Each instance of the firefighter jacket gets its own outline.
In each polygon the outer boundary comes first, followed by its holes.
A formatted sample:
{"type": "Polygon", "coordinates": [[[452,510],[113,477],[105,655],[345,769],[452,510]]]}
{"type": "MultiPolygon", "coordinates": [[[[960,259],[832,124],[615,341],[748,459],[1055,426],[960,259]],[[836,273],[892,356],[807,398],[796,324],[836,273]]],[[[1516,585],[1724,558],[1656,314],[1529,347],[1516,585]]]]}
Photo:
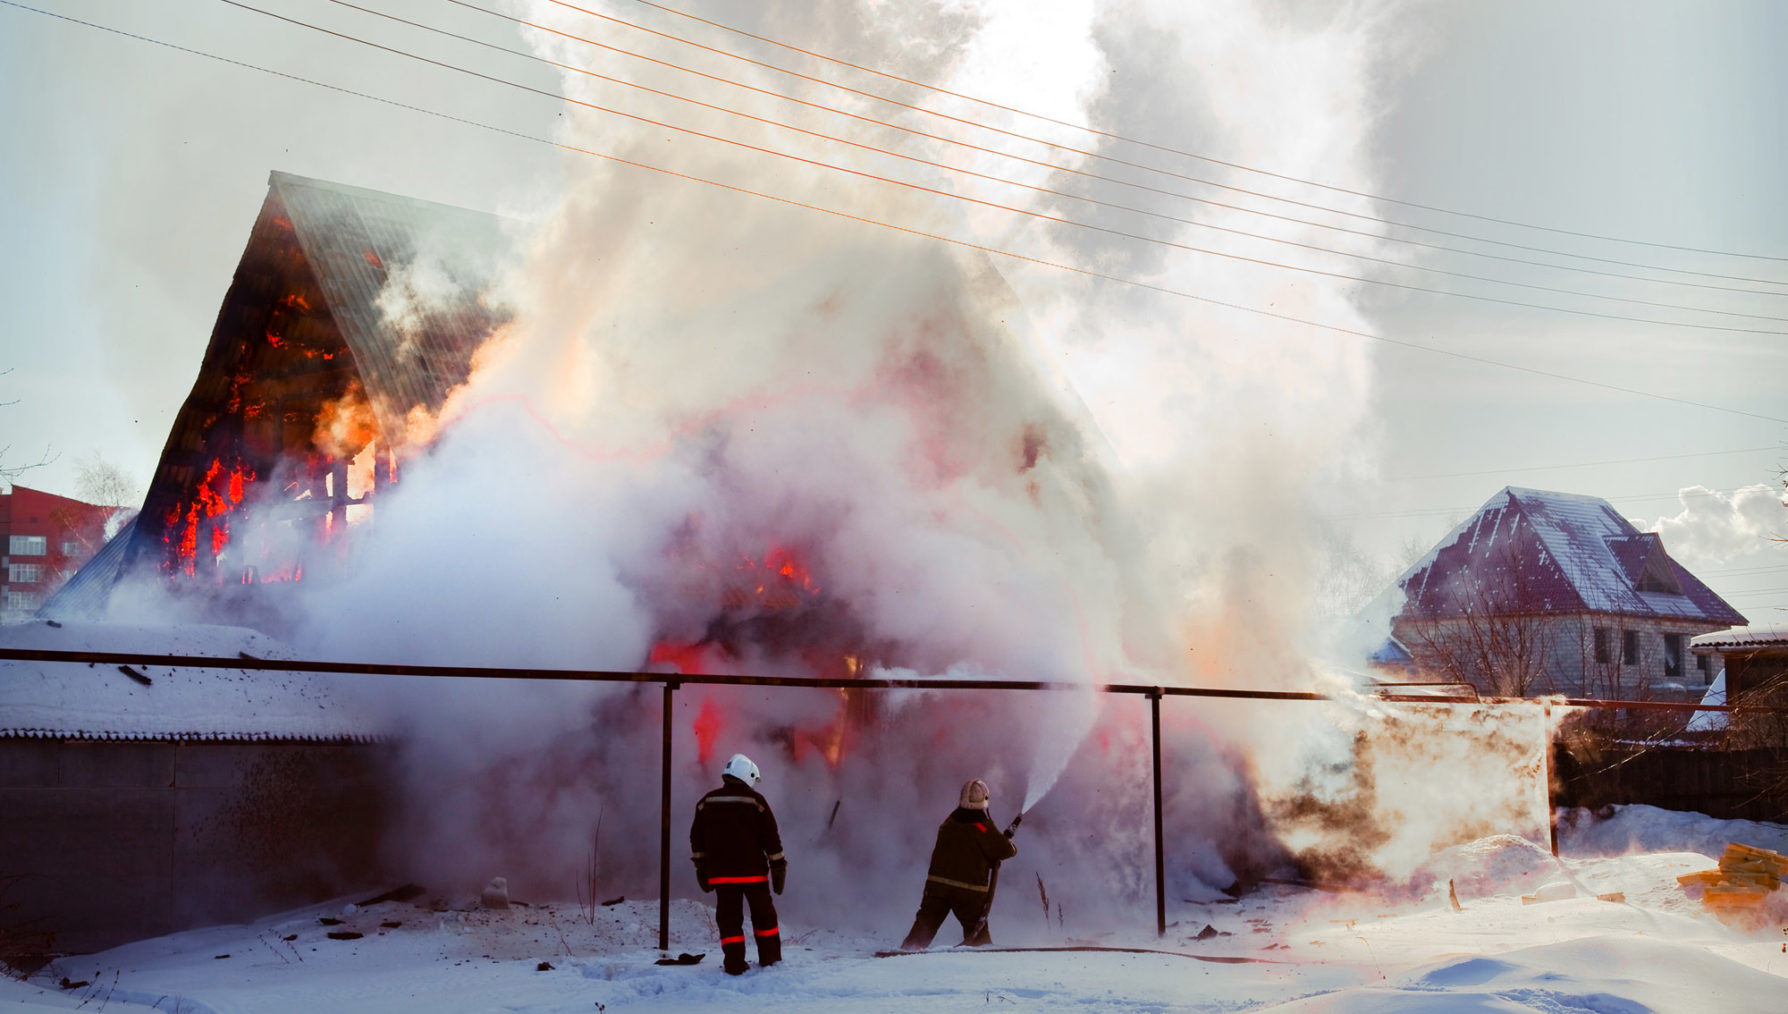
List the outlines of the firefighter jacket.
{"type": "Polygon", "coordinates": [[[994,865],[1016,854],[1016,846],[994,824],[987,811],[957,808],[939,827],[928,870],[927,883],[984,892],[988,890],[990,873],[994,865]]]}
{"type": "Polygon", "coordinates": [[[773,869],[780,876],[786,865],[776,820],[765,798],[742,781],[729,776],[723,778],[722,786],[709,792],[698,801],[690,833],[692,856],[698,878],[704,884],[743,884],[768,882],[773,869]]]}

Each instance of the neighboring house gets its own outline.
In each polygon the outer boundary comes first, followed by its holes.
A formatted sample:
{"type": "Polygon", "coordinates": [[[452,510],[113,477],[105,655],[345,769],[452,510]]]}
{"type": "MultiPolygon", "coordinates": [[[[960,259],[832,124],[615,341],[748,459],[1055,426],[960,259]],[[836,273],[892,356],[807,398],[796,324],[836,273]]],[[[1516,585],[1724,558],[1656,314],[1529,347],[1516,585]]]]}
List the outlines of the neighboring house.
{"type": "Polygon", "coordinates": [[[1392,619],[1391,634],[1425,678],[1468,681],[1485,694],[1508,696],[1559,694],[1576,697],[1698,700],[1715,674],[1689,656],[1689,643],[1695,636],[1745,623],[1745,618],[1669,556],[1658,535],[1639,531],[1604,500],[1589,496],[1507,487],[1438,544],[1397,582],[1405,600],[1392,619]]]}
{"type": "Polygon", "coordinates": [[[95,505],[14,484],[9,492],[0,493],[0,623],[24,622],[57,589],[104,546],[106,522],[118,508],[95,505]]]}
{"type": "Polygon", "coordinates": [[[199,601],[195,615],[277,630],[279,587],[324,573],[349,556],[350,527],[371,515],[381,489],[398,479],[400,462],[432,440],[434,414],[470,373],[473,354],[506,317],[483,299],[509,248],[502,219],[487,214],[276,172],[223,301],[193,387],[176,417],[136,520],[40,614],[49,619],[101,615],[114,586],[126,575],[159,575],[170,587],[199,601]]]}
{"type": "Polygon", "coordinates": [[[1780,687],[1788,678],[1788,624],[1747,626],[1693,638],[1691,649],[1700,672],[1725,673],[1725,687],[1735,704],[1749,693],[1780,687]]]}
{"type": "MultiPolygon", "coordinates": [[[[298,673],[0,661],[0,948],[0,962],[52,953],[85,952],[198,926],[253,918],[274,910],[325,900],[385,881],[380,847],[389,805],[387,727],[361,697],[363,685],[350,677],[298,673]]],[[[37,621],[0,630],[0,648],[27,649],[291,658],[281,644],[250,630],[217,626],[135,627],[37,621]]]]}
{"type": "Polygon", "coordinates": [[[1724,733],[1726,745],[1737,748],[1760,747],[1778,749],[1788,746],[1788,714],[1778,710],[1788,706],[1788,624],[1750,626],[1696,637],[1690,647],[1702,669],[1717,674],[1703,704],[1729,704],[1740,710],[1729,712],[1697,711],[1689,726],[1689,731],[1724,733]]]}

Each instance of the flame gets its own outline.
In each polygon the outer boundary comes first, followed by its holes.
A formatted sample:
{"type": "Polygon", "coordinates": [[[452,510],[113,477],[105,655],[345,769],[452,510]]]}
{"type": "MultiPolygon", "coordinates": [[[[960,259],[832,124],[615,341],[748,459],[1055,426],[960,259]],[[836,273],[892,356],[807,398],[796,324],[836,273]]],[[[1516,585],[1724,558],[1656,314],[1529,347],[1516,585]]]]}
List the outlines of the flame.
{"type": "Polygon", "coordinates": [[[753,606],[773,610],[784,610],[799,607],[820,591],[811,574],[800,561],[792,549],[778,546],[770,549],[761,562],[748,557],[741,557],[736,569],[742,580],[723,589],[721,604],[723,610],[730,612],[739,611],[753,606]]]}
{"type": "Polygon", "coordinates": [[[341,398],[326,400],[316,416],[312,442],[315,449],[332,458],[354,459],[370,446],[379,433],[377,417],[357,378],[350,382],[341,398]]]}
{"type": "Polygon", "coordinates": [[[352,499],[361,499],[371,492],[376,482],[377,462],[377,445],[370,441],[354,457],[349,466],[347,477],[347,494],[352,499]]]}
{"type": "Polygon", "coordinates": [[[704,768],[708,766],[713,755],[715,744],[728,723],[712,698],[704,698],[692,726],[697,742],[698,764],[704,768]]]}
{"type": "Polygon", "coordinates": [[[376,270],[383,270],[384,266],[382,260],[374,250],[368,249],[363,252],[363,259],[368,265],[376,270]]]}
{"type": "MultiPolygon", "coordinates": [[[[177,502],[164,519],[167,527],[162,540],[174,551],[170,567],[188,576],[195,575],[201,527],[208,521],[235,510],[245,499],[247,483],[255,480],[255,473],[240,463],[226,470],[220,459],[214,459],[207,471],[193,489],[192,499],[184,504],[177,502]]],[[[208,538],[210,554],[215,559],[230,541],[229,523],[226,518],[211,524],[208,538]]]]}
{"type": "Polygon", "coordinates": [[[648,664],[668,664],[674,666],[677,672],[684,674],[698,674],[704,672],[708,648],[703,644],[684,644],[669,642],[660,642],[652,647],[648,657],[648,664]]]}

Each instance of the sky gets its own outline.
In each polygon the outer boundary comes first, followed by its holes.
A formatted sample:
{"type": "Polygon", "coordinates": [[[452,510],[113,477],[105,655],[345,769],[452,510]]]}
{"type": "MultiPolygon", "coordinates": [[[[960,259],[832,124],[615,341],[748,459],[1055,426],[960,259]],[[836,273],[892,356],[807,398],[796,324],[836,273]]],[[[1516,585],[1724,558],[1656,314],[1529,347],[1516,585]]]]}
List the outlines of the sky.
{"type": "MultiPolygon", "coordinates": [[[[1200,516],[1210,530],[1239,525],[1284,495],[1318,501],[1288,522],[1318,527],[1329,558],[1353,561],[1336,599],[1366,598],[1504,484],[1606,496],[1628,517],[1663,530],[1673,553],[1754,622],[1781,622],[1788,596],[1788,550],[1765,539],[1788,529],[1779,473],[1788,464],[1786,299],[1728,288],[1788,292],[1788,199],[1778,182],[1788,138],[1773,97],[1788,93],[1788,70],[1769,48],[1788,33],[1788,13],[1773,3],[1228,4],[1185,10],[1150,4],[880,4],[803,20],[784,5],[687,0],[677,8],[927,81],[949,68],[955,89],[1179,150],[1410,203],[1381,202],[1106,139],[1100,152],[1176,169],[1171,188],[1365,231],[1365,238],[1109,189],[1103,199],[1431,268],[1757,316],[1708,316],[1359,262],[1198,228],[1173,231],[1173,241],[1324,270],[1630,317],[1685,319],[1768,333],[1662,326],[1300,275],[975,209],[922,212],[952,235],[1378,335],[1374,340],[1278,322],[1251,351],[1211,341],[1184,357],[1174,345],[1183,326],[1218,327],[1230,311],[1207,307],[1196,320],[1164,313],[1159,295],[1091,288],[1041,267],[1000,263],[1032,318],[1036,352],[1084,404],[1121,470],[1164,476],[1160,499],[1222,490],[1240,506],[1200,516]],[[1727,289],[1618,279],[1408,246],[1404,237],[1555,264],[1558,250],[1603,259],[1567,261],[1596,271],[1661,276],[1611,260],[1678,269],[1668,277],[1727,289]],[[1375,217],[1355,218],[1187,183],[1184,176],[1375,217]],[[1527,229],[1409,206],[1425,205],[1660,247],[1527,229]],[[1469,237],[1386,227],[1385,218],[1469,237]],[[1287,444],[1276,469],[1257,466],[1287,444]]],[[[144,486],[195,373],[220,302],[274,168],[523,218],[547,213],[582,168],[553,149],[9,6],[0,8],[0,109],[9,128],[0,148],[0,298],[11,311],[0,338],[0,465],[54,459],[18,481],[73,493],[77,463],[98,454],[144,486]]],[[[39,0],[44,11],[538,135],[566,136],[568,111],[557,103],[327,37],[215,0],[130,5],[96,0],[39,0]]],[[[564,75],[313,0],[266,0],[255,5],[559,92],[564,75]]],[[[514,26],[444,2],[369,0],[368,5],[520,48],[514,26]]],[[[626,0],[600,8],[649,26],[781,62],[793,56],[626,0]]],[[[1115,211],[1043,199],[1034,208],[1128,232],[1138,226],[1115,211]]],[[[583,111],[576,114],[583,139],[638,130],[583,111]]],[[[1026,120],[1022,129],[1085,145],[1087,134],[1026,120]]],[[[848,202],[866,183],[822,184],[815,193],[848,202]]],[[[634,34],[626,44],[682,60],[684,51],[634,34]]],[[[638,200],[680,200],[668,185],[638,190],[638,200]]],[[[632,73],[622,57],[601,55],[598,70],[632,73]]],[[[1060,173],[1024,177],[1055,188],[1060,173]]]]}

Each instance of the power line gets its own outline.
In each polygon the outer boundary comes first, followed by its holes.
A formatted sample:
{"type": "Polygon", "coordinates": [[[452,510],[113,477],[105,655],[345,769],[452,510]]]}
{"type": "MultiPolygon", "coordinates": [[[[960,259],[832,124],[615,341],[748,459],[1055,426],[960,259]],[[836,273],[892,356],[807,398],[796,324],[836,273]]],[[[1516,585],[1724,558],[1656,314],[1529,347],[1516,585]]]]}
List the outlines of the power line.
{"type": "MultiPolygon", "coordinates": [[[[1786,280],[1731,275],[1621,260],[1527,245],[1429,227],[1302,201],[1239,187],[1065,145],[934,110],[796,71],[647,27],[561,0],[546,0],[553,4],[645,33],[765,69],[905,109],[1063,151],[1262,199],[1387,225],[1509,248],[1643,269],[1773,285],[1788,285],[1786,280]]],[[[447,0],[463,4],[462,0],[447,0]]]]}
{"type": "Polygon", "coordinates": [[[1383,477],[1383,481],[1419,481],[1433,479],[1472,477],[1486,475],[1504,475],[1517,472],[1566,469],[1684,459],[1785,450],[1780,444],[1764,447],[1670,455],[1640,457],[1565,464],[1515,466],[1506,468],[1462,472],[1383,477]]]}
{"type": "MultiPolygon", "coordinates": [[[[1776,262],[1788,262],[1788,257],[1741,253],[1646,241],[1570,230],[1467,212],[1374,194],[1262,169],[1197,153],[1186,151],[1005,105],[846,61],[789,44],[647,0],[636,0],[644,6],[794,52],[916,87],[1098,136],[1234,169],[1374,201],[1505,225],[1597,240],[1680,251],[1776,262]]],[[[563,6],[572,6],[559,0],[550,0],[563,6]]]]}
{"type": "MultiPolygon", "coordinates": [[[[1407,262],[1303,242],[1143,209],[948,164],[816,131],[619,78],[366,7],[346,0],[327,0],[337,5],[433,33],[612,83],[824,140],[838,143],[949,172],[1146,217],[1397,268],[1557,294],[1683,311],[1786,322],[1786,317],[1677,304],[1525,282],[1407,262]]],[[[447,2],[512,23],[781,100],[944,143],[1064,173],[1218,207],[1389,242],[1398,242],[1547,268],[1557,268],[1654,284],[1661,283],[1769,296],[1784,296],[1788,293],[1660,279],[1558,265],[1407,240],[1270,213],[1140,185],[933,134],[711,74],[539,24],[462,0],[447,2]]],[[[1472,297],[1447,290],[1445,294],[1472,297]]]]}
{"type": "MultiPolygon", "coordinates": [[[[1162,239],[948,191],[694,129],[553,92],[422,55],[253,6],[238,0],[217,0],[223,4],[411,60],[571,104],[734,147],[969,204],[1121,238],[1239,262],[1358,283],[1586,317],[1660,326],[1749,334],[1788,336],[1788,331],[1674,321],[1564,307],[1451,290],[1284,263],[1162,239]]],[[[772,122],[748,114],[722,109],[753,120],[772,122]]],[[[854,142],[843,142],[860,147],[872,147],[854,142]]]]}
{"type": "MultiPolygon", "coordinates": [[[[1468,515],[1481,510],[1483,505],[1471,507],[1452,507],[1418,508],[1394,511],[1370,512],[1333,516],[1342,519],[1352,520],[1367,519],[1413,519],[1422,517],[1468,515]]],[[[1625,503],[1651,503],[1678,500],[1680,491],[1654,494],[1616,495],[1603,496],[1599,498],[1610,502],[1619,501],[1625,503]]],[[[1728,496],[1733,491],[1711,490],[1728,496]]]]}
{"type": "Polygon", "coordinates": [[[1534,368],[1311,320],[1028,255],[779,196],[590,149],[344,87],[18,3],[14,0],[0,0],[0,4],[227,64],[480,129],[731,192],[910,235],[1042,267],[1057,269],[1091,278],[1335,333],[1348,335],[1412,351],[1418,351],[1633,396],[1778,423],[1788,423],[1788,419],[1767,416],[1746,411],[1534,368]]]}
{"type": "MultiPolygon", "coordinates": [[[[446,0],[446,2],[508,22],[680,72],[780,100],[899,132],[978,152],[1091,180],[1231,211],[1391,243],[1554,270],[1573,272],[1611,278],[1762,296],[1788,296],[1788,291],[1758,289],[1665,278],[1658,278],[1530,259],[1401,237],[1302,218],[1201,197],[1179,191],[1158,188],[976,144],[884,120],[707,72],[674,62],[558,29],[463,0],[446,0]]],[[[1071,194],[1062,194],[1068,197],[1176,222],[1233,232],[1237,231],[1200,222],[1091,199],[1071,194]]],[[[422,25],[417,26],[485,46],[493,44],[422,25]]],[[[340,0],[329,1],[383,17],[394,17],[340,0]]],[[[1274,242],[1292,242],[1254,233],[1240,232],[1245,235],[1274,242]]],[[[1391,261],[1384,261],[1400,266],[1433,271],[1441,270],[1391,261]]],[[[632,87],[645,87],[601,75],[592,75],[632,87]]],[[[986,177],[1019,186],[1029,186],[999,177],[986,177]]],[[[1357,255],[1318,247],[1312,247],[1345,256],[1357,255]]],[[[1568,290],[1554,290],[1582,295],[1594,295],[1568,290]]],[[[533,58],[533,54],[504,50],[533,58]]],[[[946,167],[973,175],[983,174],[946,167]]],[[[1464,273],[1463,277],[1478,278],[1483,277],[1464,273]]],[[[1771,280],[1770,284],[1788,284],[1771,280]]]]}

